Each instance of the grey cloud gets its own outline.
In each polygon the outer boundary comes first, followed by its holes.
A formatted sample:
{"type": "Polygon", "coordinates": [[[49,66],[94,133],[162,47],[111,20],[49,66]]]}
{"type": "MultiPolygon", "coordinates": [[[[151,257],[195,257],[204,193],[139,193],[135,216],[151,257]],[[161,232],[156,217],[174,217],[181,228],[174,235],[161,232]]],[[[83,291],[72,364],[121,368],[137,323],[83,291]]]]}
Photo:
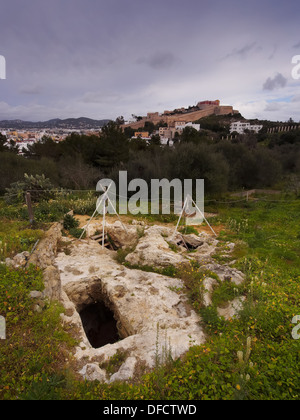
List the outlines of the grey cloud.
{"type": "MultiPolygon", "coordinates": [[[[2,116],[34,120],[73,116],[115,117],[119,115],[175,108],[179,106],[188,106],[195,100],[218,97],[222,102],[231,104],[232,96],[238,102],[249,102],[258,96],[269,96],[270,90],[280,87],[284,81],[273,80],[277,70],[284,72],[278,66],[285,62],[288,67],[286,46],[291,45],[290,53],[300,46],[300,38],[290,36],[298,33],[300,0],[290,0],[294,7],[287,7],[285,3],[270,6],[261,1],[240,2],[236,0],[207,2],[196,0],[185,2],[174,0],[143,2],[136,0],[89,0],[54,0],[48,2],[37,0],[27,0],[25,8],[20,0],[2,1],[0,19],[0,53],[7,58],[7,80],[1,82],[0,112],[2,116]],[[277,59],[276,63],[268,62],[267,57],[277,59]],[[272,77],[265,83],[266,91],[261,88],[268,76],[272,77]],[[165,104],[158,108],[157,101],[165,104]],[[265,54],[259,53],[262,45],[265,54]],[[10,105],[1,105],[1,100],[10,105]]],[[[266,106],[262,99],[261,113],[266,106]]],[[[296,85],[292,95],[299,93],[296,85]]],[[[291,116],[297,118],[296,110],[291,116]]],[[[286,104],[284,110],[292,105],[286,104]]]]}
{"type": "Polygon", "coordinates": [[[19,92],[22,94],[27,95],[38,95],[42,92],[42,88],[41,87],[36,85],[37,86],[31,86],[27,85],[29,86],[24,86],[20,88],[19,92]]]}
{"type": "Polygon", "coordinates": [[[272,91],[276,89],[285,87],[287,83],[287,79],[280,73],[277,73],[277,74],[273,79],[270,77],[267,79],[263,86],[263,90],[267,90],[272,91]]]}
{"type": "Polygon", "coordinates": [[[279,111],[281,109],[282,105],[276,102],[272,102],[272,103],[267,104],[265,110],[267,112],[272,112],[279,111]]]}
{"type": "Polygon", "coordinates": [[[89,92],[85,93],[82,99],[82,102],[87,103],[97,104],[101,104],[109,102],[109,103],[113,103],[120,100],[121,99],[120,95],[119,95],[112,93],[92,92],[89,92]]]}
{"type": "Polygon", "coordinates": [[[299,42],[292,47],[296,49],[300,48],[300,42],[299,42]]]}
{"type": "Polygon", "coordinates": [[[175,65],[177,63],[178,63],[179,59],[175,57],[172,53],[168,52],[156,52],[154,53],[148,57],[143,57],[138,59],[137,62],[139,64],[145,64],[154,69],[168,69],[175,65]]]}
{"type": "Polygon", "coordinates": [[[272,60],[274,58],[278,48],[277,46],[278,45],[274,46],[272,53],[269,55],[268,60],[272,60]]]}
{"type": "MultiPolygon", "coordinates": [[[[254,42],[253,43],[245,45],[245,46],[239,49],[235,49],[230,53],[226,55],[223,59],[224,60],[226,60],[230,58],[236,57],[241,59],[245,59],[250,52],[254,50],[254,49],[257,44],[258,43],[254,42]]],[[[258,46],[257,48],[259,48],[258,46]]]]}

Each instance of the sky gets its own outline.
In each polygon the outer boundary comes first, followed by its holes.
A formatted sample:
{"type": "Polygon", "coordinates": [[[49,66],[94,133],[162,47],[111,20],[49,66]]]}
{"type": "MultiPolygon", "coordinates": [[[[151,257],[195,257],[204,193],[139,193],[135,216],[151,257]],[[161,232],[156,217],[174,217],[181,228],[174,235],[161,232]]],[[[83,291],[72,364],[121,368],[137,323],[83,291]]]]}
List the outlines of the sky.
{"type": "Polygon", "coordinates": [[[55,118],[70,118],[87,117],[97,119],[115,119],[121,115],[128,119],[132,114],[139,115],[193,105],[202,100],[220,100],[223,105],[231,105],[249,119],[256,118],[277,121],[286,121],[290,118],[300,122],[300,67],[296,67],[300,61],[299,0],[278,1],[274,0],[183,0],[0,0],[0,56],[5,57],[6,79],[1,79],[1,59],[0,64],[0,119],[21,119],[29,121],[43,121],[55,118]]]}

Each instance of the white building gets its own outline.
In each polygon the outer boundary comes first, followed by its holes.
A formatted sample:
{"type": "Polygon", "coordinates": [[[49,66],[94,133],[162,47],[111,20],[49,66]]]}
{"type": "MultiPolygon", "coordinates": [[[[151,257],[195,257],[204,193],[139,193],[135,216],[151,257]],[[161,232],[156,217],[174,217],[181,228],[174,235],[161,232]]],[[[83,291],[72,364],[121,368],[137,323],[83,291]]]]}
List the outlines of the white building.
{"type": "Polygon", "coordinates": [[[197,130],[198,131],[200,131],[201,127],[200,124],[195,124],[191,122],[185,123],[187,122],[175,122],[175,130],[179,131],[183,131],[185,127],[191,127],[197,130]]]}
{"type": "Polygon", "coordinates": [[[252,125],[248,122],[235,122],[231,124],[230,129],[230,133],[236,132],[239,134],[244,134],[245,130],[254,131],[252,132],[258,133],[263,127],[263,125],[252,125]]]}
{"type": "Polygon", "coordinates": [[[162,145],[172,147],[174,145],[174,141],[171,139],[164,137],[160,137],[160,140],[162,145]]]}

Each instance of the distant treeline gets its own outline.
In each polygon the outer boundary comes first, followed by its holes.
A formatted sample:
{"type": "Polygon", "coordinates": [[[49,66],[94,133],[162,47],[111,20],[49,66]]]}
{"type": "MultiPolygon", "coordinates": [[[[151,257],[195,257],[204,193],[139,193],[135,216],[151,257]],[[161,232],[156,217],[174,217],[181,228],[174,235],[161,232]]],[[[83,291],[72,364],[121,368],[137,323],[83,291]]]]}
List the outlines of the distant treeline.
{"type": "Polygon", "coordinates": [[[200,179],[205,178],[206,193],[217,194],[240,189],[267,188],[282,185],[287,178],[300,176],[300,130],[274,134],[263,133],[259,134],[250,133],[235,137],[234,141],[222,140],[207,130],[197,131],[191,128],[186,128],[173,147],[161,146],[158,136],[154,136],[149,144],[140,139],[130,139],[115,122],[110,122],[103,130],[101,136],[89,136],[72,133],[64,142],[56,143],[46,136],[42,141],[31,146],[20,156],[15,148],[5,146],[6,138],[0,135],[0,192],[4,193],[11,183],[23,179],[25,173],[34,175],[43,173],[55,186],[73,189],[93,189],[99,179],[105,177],[118,181],[119,170],[128,170],[128,179],[141,178],[149,182],[153,179],[200,179]]]}

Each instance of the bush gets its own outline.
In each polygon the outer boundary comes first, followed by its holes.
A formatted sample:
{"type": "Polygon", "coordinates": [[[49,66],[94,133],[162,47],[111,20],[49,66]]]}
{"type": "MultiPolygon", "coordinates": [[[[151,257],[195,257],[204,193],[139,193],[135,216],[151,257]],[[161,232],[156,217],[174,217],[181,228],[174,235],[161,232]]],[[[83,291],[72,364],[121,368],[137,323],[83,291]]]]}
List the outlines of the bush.
{"type": "Polygon", "coordinates": [[[211,194],[220,193],[225,193],[228,189],[230,167],[221,153],[215,152],[212,147],[206,144],[181,143],[175,150],[171,158],[171,178],[178,178],[182,180],[187,179],[204,179],[206,192],[211,194]]]}
{"type": "Polygon", "coordinates": [[[37,204],[34,208],[34,212],[35,220],[39,222],[54,222],[59,221],[63,218],[64,214],[70,210],[66,203],[57,201],[49,200],[51,201],[41,201],[43,202],[37,204]]]}
{"type": "Polygon", "coordinates": [[[74,237],[78,239],[81,237],[82,233],[84,232],[84,233],[83,238],[87,237],[86,236],[86,231],[85,233],[84,230],[85,229],[76,228],[72,228],[69,230],[69,234],[74,237]]]}
{"type": "Polygon", "coordinates": [[[68,230],[80,227],[79,226],[79,221],[76,219],[71,214],[67,214],[64,216],[63,225],[64,229],[67,230],[68,230]]]}
{"type": "Polygon", "coordinates": [[[54,197],[54,187],[49,179],[48,179],[43,175],[32,175],[24,174],[24,180],[12,183],[10,187],[6,189],[5,199],[8,203],[19,202],[24,202],[24,196],[26,192],[30,192],[32,202],[38,202],[42,200],[48,200],[54,197]]]}

